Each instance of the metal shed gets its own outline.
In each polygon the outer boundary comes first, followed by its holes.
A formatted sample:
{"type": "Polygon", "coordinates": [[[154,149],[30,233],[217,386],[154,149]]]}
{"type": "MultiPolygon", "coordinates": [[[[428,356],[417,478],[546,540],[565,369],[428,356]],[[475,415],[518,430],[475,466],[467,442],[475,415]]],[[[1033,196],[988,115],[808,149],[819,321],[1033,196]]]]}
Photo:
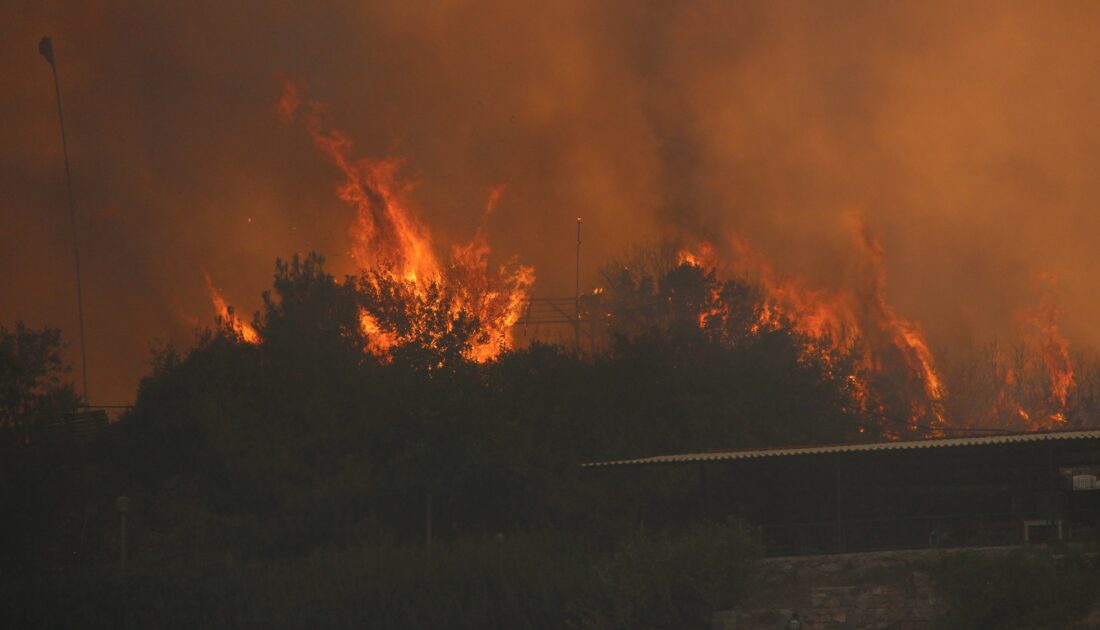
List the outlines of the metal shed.
{"type": "MultiPolygon", "coordinates": [[[[685,453],[585,463],[584,468],[622,478],[642,469],[656,472],[696,467],[699,481],[666,506],[688,518],[740,517],[761,526],[768,551],[773,554],[819,553],[936,546],[1000,545],[1061,539],[1095,538],[1100,524],[1100,430],[1085,430],[991,435],[907,441],[685,453]]],[[[640,514],[664,513],[661,506],[641,505],[640,514]]]]}

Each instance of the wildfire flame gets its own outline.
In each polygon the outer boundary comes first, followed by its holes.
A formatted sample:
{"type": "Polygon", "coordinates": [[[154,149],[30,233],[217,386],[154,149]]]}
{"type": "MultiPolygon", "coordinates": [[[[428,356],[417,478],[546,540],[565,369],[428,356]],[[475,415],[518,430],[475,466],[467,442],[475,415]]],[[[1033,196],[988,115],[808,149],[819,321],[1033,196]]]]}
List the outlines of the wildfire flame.
{"type": "MultiPolygon", "coordinates": [[[[379,289],[382,282],[397,282],[403,292],[423,301],[445,294],[452,318],[473,317],[479,328],[465,356],[477,362],[492,360],[513,344],[512,329],[519,320],[535,277],[533,267],[510,263],[491,270],[487,222],[503,196],[504,186],[493,187],[481,222],[470,242],[453,247],[450,258],[444,263],[437,257],[429,229],[417,219],[409,201],[412,186],[398,177],[403,161],[397,158],[377,160],[354,157],[352,140],[332,124],[323,103],[316,101],[303,102],[297,85],[284,80],[284,90],[273,109],[280,120],[288,122],[300,115],[317,148],[342,172],[343,180],[337,187],[337,196],[357,211],[349,231],[351,255],[364,281],[379,289]]],[[[383,325],[378,314],[362,308],[359,323],[368,340],[367,350],[383,357],[407,338],[417,337],[430,326],[430,321],[411,321],[410,330],[399,333],[383,325]]],[[[418,312],[412,308],[406,315],[415,319],[418,312]]]]}
{"type": "Polygon", "coordinates": [[[698,267],[708,273],[715,270],[717,266],[717,254],[713,245],[708,242],[702,242],[696,247],[695,251],[681,250],[678,255],[678,264],[698,267]]]}
{"type": "MultiPolygon", "coordinates": [[[[731,234],[730,249],[734,258],[731,268],[740,279],[758,286],[762,293],[754,330],[767,330],[789,325],[805,342],[805,350],[831,365],[830,356],[835,354],[853,359],[857,370],[850,378],[855,398],[864,411],[879,413],[883,409],[871,397],[871,378],[888,370],[898,370],[919,389],[919,396],[913,396],[906,421],[907,428],[929,436],[940,435],[945,422],[943,405],[946,389],[936,369],[933,355],[919,326],[899,316],[886,297],[882,246],[858,220],[853,238],[860,256],[859,279],[856,288],[829,290],[811,289],[798,280],[780,276],[766,259],[743,238],[731,234]]],[[[717,268],[715,249],[711,244],[703,244],[695,250],[681,252],[680,262],[700,267],[708,272],[717,268]]],[[[710,318],[724,315],[718,310],[700,315],[700,325],[705,325],[710,318]]]]}
{"type": "Polygon", "coordinates": [[[232,307],[228,305],[220,292],[214,285],[209,275],[204,271],[204,277],[208,292],[217,314],[226,325],[244,341],[251,344],[259,343],[260,337],[257,331],[250,325],[237,317],[232,307]]]}
{"type": "MultiPolygon", "coordinates": [[[[1065,425],[1068,400],[1076,384],[1068,343],[1058,327],[1061,311],[1048,289],[1057,283],[1050,274],[1038,276],[1045,291],[1034,306],[1019,310],[1015,319],[1024,343],[1011,355],[995,346],[988,357],[994,370],[993,397],[983,409],[966,402],[955,406],[966,413],[948,423],[948,390],[919,324],[901,317],[887,299],[883,247],[860,220],[854,221],[853,240],[857,254],[856,281],[846,287],[829,290],[810,288],[800,280],[779,275],[766,258],[741,237],[731,235],[728,250],[732,255],[727,268],[735,277],[758,287],[761,292],[752,332],[788,327],[804,339],[804,351],[832,368],[831,356],[850,358],[854,371],[847,376],[857,403],[863,411],[878,415],[890,412],[876,395],[877,381],[910,384],[917,391],[906,391],[905,429],[929,437],[941,435],[946,427],[1010,427],[1021,425],[1029,430],[1045,430],[1065,425]]],[[[719,268],[715,247],[706,242],[692,250],[681,251],[679,262],[713,272],[719,268]]],[[[720,299],[713,300],[718,305],[700,315],[699,326],[706,327],[713,317],[726,317],[720,299]]]]}
{"type": "MultiPolygon", "coordinates": [[[[723,251],[732,254],[721,268],[717,248],[706,242],[679,253],[679,264],[701,268],[706,274],[725,272],[760,289],[751,331],[759,332],[787,327],[804,341],[803,351],[832,368],[833,357],[844,357],[853,370],[847,377],[857,405],[872,416],[899,412],[905,430],[929,437],[942,435],[948,425],[946,406],[948,391],[920,325],[899,315],[887,298],[883,246],[860,219],[854,220],[852,234],[856,254],[855,281],[837,289],[812,288],[799,279],[781,276],[764,256],[738,235],[731,235],[723,251]],[[879,392],[882,381],[904,390],[904,409],[887,408],[879,392]]],[[[464,315],[475,318],[479,331],[465,357],[480,362],[492,360],[513,344],[512,329],[521,318],[534,278],[534,268],[510,262],[491,269],[487,223],[504,195],[505,186],[491,188],[483,217],[471,241],[453,246],[448,259],[440,260],[427,227],[417,217],[410,203],[411,184],[399,176],[403,163],[399,158],[376,160],[355,157],[350,137],[332,124],[323,103],[303,100],[297,86],[287,80],[273,111],[284,123],[301,118],[315,145],[343,174],[336,195],[357,211],[349,231],[352,258],[364,281],[379,290],[384,282],[396,283],[408,294],[424,300],[443,294],[455,320],[464,315]]],[[[1017,325],[1032,359],[1012,363],[1003,357],[993,357],[998,380],[996,398],[986,412],[955,420],[960,425],[975,426],[1009,417],[1033,430],[1063,425],[1075,378],[1067,341],[1058,328],[1060,312],[1055,301],[1046,294],[1036,305],[1017,313],[1017,325]],[[1043,396],[1020,396],[1024,381],[1040,373],[1044,382],[1043,396]]],[[[394,347],[426,330],[428,322],[412,321],[410,333],[386,326],[378,314],[363,308],[359,323],[368,340],[367,350],[385,359],[394,347]]],[[[256,329],[238,318],[204,272],[209,295],[219,316],[244,342],[259,343],[256,329]]],[[[707,310],[699,314],[698,325],[705,329],[731,316],[716,287],[707,310]]],[[[1042,276],[1043,281],[1054,284],[1054,277],[1042,276]]]]}
{"type": "MultiPolygon", "coordinates": [[[[1049,292],[1044,292],[1037,304],[1032,307],[1017,312],[1017,324],[1023,334],[1028,357],[1035,356],[1041,365],[1024,365],[1024,370],[1043,372],[1047,381],[1047,396],[1039,404],[1046,409],[1025,410],[1019,403],[1020,414],[1028,423],[1046,428],[1057,427],[1065,422],[1065,412],[1069,395],[1075,384],[1074,368],[1070,357],[1068,340],[1062,335],[1058,325],[1061,311],[1049,292]]],[[[1041,274],[1038,279],[1046,286],[1054,286],[1058,279],[1048,274],[1041,274]]]]}

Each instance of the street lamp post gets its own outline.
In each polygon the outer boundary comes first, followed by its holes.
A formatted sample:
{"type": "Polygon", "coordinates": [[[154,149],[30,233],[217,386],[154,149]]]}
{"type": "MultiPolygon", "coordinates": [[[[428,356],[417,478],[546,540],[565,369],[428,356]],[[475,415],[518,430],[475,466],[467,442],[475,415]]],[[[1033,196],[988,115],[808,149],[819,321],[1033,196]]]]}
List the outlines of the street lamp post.
{"type": "Polygon", "coordinates": [[[64,160],[70,219],[73,241],[73,249],[76,275],[81,355],[82,390],[85,406],[90,402],[87,379],[87,368],[83,302],[80,263],[75,215],[75,209],[67,147],[58,75],[54,53],[51,39],[47,36],[41,39],[39,43],[39,51],[51,66],[54,81],[64,160]]]}

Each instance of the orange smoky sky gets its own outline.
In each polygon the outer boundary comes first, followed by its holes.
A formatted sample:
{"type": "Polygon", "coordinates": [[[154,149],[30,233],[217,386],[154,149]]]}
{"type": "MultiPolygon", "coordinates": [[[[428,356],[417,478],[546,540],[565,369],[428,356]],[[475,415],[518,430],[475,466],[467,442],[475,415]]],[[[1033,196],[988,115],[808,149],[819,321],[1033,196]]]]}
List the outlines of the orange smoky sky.
{"type": "Polygon", "coordinates": [[[286,77],[327,108],[364,158],[402,157],[418,213],[442,249],[475,233],[491,190],[507,186],[487,226],[497,260],[516,258],[537,268],[536,296],[571,293],[575,216],[584,217],[583,286],[595,286],[597,265],[641,242],[711,240],[721,249],[731,231],[753,243],[781,271],[824,287],[846,283],[852,263],[851,217],[857,214],[882,244],[889,297],[899,313],[921,325],[939,352],[1011,333],[1014,313],[1042,299],[1058,299],[1072,347],[1089,351],[1100,345],[1097,236],[1100,232],[1100,80],[1100,4],[1079,2],[757,2],[707,1],[519,2],[15,2],[0,7],[0,130],[0,324],[57,325],[76,349],[75,293],[60,143],[49,67],[36,50],[40,36],[53,36],[61,80],[82,249],[92,402],[130,402],[154,341],[189,344],[194,326],[212,322],[204,270],[240,313],[256,311],[277,257],[313,250],[327,255],[334,271],[350,271],[348,233],[355,212],[333,194],[341,175],[317,151],[301,125],[282,124],[273,108],[286,77]]]}

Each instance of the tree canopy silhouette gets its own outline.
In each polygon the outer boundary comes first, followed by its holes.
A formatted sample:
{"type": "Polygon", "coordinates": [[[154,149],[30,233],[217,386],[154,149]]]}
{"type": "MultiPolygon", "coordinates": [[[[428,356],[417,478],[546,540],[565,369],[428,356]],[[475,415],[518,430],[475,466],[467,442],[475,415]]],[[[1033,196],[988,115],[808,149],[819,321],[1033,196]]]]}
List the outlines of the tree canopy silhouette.
{"type": "Polygon", "coordinates": [[[192,541],[174,553],[230,553],[242,557],[296,553],[353,540],[407,539],[421,537],[427,496],[432,496],[436,536],[451,537],[530,529],[549,524],[610,529],[630,514],[631,496],[601,492],[599,481],[579,470],[584,461],[679,451],[837,441],[853,437],[860,419],[852,408],[846,379],[830,366],[803,353],[798,339],[787,329],[755,330],[751,325],[756,296],[752,288],[688,265],[653,266],[652,273],[632,269],[611,278],[602,304],[609,316],[606,338],[590,353],[535,342],[482,364],[467,359],[471,344],[481,342],[477,319],[457,306],[442,285],[416,292],[386,272],[337,279],[325,271],[321,256],[276,261],[273,283],[253,321],[257,343],[244,339],[232,322],[220,321],[187,349],[158,348],[151,372],[141,381],[134,409],[113,429],[102,473],[115,493],[131,495],[166,540],[192,541]],[[365,333],[362,314],[371,315],[375,327],[365,333]],[[382,355],[375,335],[389,343],[382,355]]]}
{"type": "Polygon", "coordinates": [[[62,344],[59,330],[54,328],[32,329],[19,322],[13,330],[0,326],[0,428],[27,429],[31,424],[73,411],[80,402],[71,383],[64,379],[70,368],[61,359],[62,344]]]}

